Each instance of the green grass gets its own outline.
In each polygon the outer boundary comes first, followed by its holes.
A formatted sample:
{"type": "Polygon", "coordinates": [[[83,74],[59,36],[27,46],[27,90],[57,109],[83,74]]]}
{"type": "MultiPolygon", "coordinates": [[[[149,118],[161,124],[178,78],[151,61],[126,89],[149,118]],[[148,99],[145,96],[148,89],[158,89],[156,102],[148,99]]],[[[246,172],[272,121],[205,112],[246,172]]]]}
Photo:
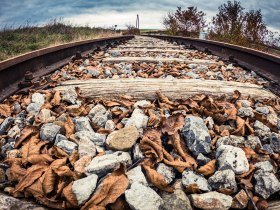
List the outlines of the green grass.
{"type": "Polygon", "coordinates": [[[47,47],[57,45],[74,41],[78,41],[82,40],[89,39],[119,35],[110,29],[96,28],[87,27],[83,26],[75,26],[54,20],[42,27],[34,26],[30,26],[20,27],[16,29],[2,29],[0,32],[0,61],[19,55],[25,53],[47,47]]]}

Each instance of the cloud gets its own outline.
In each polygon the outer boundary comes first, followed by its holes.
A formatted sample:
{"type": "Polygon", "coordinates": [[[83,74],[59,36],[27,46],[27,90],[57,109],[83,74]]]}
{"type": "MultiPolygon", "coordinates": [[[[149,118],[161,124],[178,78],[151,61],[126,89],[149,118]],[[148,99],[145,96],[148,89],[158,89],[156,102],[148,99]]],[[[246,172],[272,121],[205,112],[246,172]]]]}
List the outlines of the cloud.
{"type": "MultiPolygon", "coordinates": [[[[116,24],[121,28],[125,27],[126,24],[135,24],[136,14],[140,14],[140,28],[162,28],[162,20],[165,14],[169,11],[174,11],[178,5],[186,9],[189,6],[196,6],[207,14],[207,20],[210,20],[217,12],[220,5],[227,2],[227,0],[203,0],[152,0],[81,0],[20,0],[2,0],[0,10],[0,27],[6,25],[10,26],[12,25],[16,26],[25,24],[28,20],[34,24],[42,24],[51,19],[58,18],[62,18],[75,24],[95,26],[111,26],[116,24]]],[[[280,0],[257,0],[242,0],[242,6],[248,10],[261,8],[264,19],[270,28],[277,30],[280,30],[279,12],[280,4],[280,0]]]]}

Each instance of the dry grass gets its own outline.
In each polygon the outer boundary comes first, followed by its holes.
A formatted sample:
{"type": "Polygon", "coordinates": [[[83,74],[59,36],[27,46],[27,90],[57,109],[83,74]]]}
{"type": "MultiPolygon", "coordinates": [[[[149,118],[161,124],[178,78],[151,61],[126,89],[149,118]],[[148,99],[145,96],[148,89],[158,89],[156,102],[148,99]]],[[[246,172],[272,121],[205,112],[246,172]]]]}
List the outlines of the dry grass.
{"type": "Polygon", "coordinates": [[[111,29],[98,28],[94,28],[82,26],[75,26],[71,24],[55,20],[42,27],[34,26],[27,26],[21,27],[14,29],[6,28],[0,31],[0,61],[28,52],[39,49],[58,45],[75,41],[79,41],[98,38],[120,35],[120,34],[111,29]]]}

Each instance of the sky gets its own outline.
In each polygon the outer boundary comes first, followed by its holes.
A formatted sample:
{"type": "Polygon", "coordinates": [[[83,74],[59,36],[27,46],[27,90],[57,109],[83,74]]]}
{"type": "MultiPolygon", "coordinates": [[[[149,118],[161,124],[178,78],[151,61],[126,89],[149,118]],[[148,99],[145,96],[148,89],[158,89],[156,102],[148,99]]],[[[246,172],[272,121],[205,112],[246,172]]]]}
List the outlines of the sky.
{"type": "MultiPolygon", "coordinates": [[[[218,8],[222,3],[226,3],[228,0],[0,0],[0,28],[7,27],[16,27],[20,25],[24,25],[28,22],[32,24],[42,25],[51,20],[61,18],[65,21],[70,22],[73,24],[82,25],[106,27],[110,27],[116,25],[122,30],[126,25],[135,24],[137,14],[139,14],[140,20],[140,28],[145,29],[163,29],[162,21],[165,15],[170,11],[174,11],[178,5],[185,9],[190,6],[194,6],[206,13],[206,18],[208,22],[218,12],[218,8]]],[[[261,9],[265,21],[271,30],[280,32],[280,0],[240,0],[243,7],[247,10],[254,10],[261,9]]]]}

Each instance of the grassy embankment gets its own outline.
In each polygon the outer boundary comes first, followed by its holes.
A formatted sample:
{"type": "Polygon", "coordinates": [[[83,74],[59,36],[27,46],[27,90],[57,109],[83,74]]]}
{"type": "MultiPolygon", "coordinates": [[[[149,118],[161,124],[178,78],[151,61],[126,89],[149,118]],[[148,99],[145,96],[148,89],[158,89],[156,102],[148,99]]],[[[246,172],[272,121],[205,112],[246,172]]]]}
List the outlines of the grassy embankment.
{"type": "Polygon", "coordinates": [[[54,21],[41,27],[35,26],[28,26],[20,27],[16,29],[5,29],[0,30],[0,61],[31,51],[43,48],[57,45],[74,41],[105,37],[117,35],[113,30],[109,29],[98,28],[94,28],[82,26],[75,26],[73,25],[55,21],[54,21]]]}

